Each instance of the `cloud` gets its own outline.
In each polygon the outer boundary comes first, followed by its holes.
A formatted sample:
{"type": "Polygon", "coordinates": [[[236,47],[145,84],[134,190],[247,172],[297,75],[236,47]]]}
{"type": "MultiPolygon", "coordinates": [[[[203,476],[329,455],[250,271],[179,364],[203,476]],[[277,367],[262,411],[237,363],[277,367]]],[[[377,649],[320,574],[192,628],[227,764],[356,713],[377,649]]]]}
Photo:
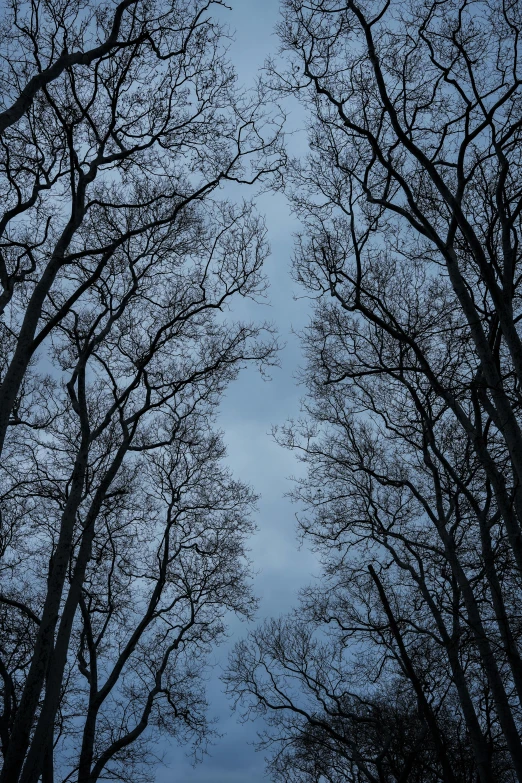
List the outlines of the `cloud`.
{"type": "MultiPolygon", "coordinates": [[[[265,382],[254,369],[246,370],[229,389],[222,406],[218,425],[224,430],[228,451],[228,463],[236,477],[249,483],[261,496],[256,522],[259,529],[251,542],[251,554],[256,572],[255,591],[260,599],[258,619],[285,613],[296,603],[299,588],[310,582],[312,573],[318,570],[316,558],[305,549],[297,550],[295,509],[284,494],[291,488],[287,477],[301,473],[302,468],[291,453],[278,446],[270,435],[271,427],[299,414],[299,401],[303,391],[296,386],[295,373],[301,361],[299,341],[291,331],[302,329],[308,318],[307,300],[293,301],[294,284],[290,275],[293,235],[298,226],[283,195],[263,194],[258,201],[258,210],[265,215],[272,253],[265,266],[270,283],[270,307],[241,300],[232,313],[233,317],[274,322],[286,346],[281,357],[282,368],[273,370],[272,382],[265,382]]],[[[156,783],[261,783],[266,780],[263,756],[251,746],[262,723],[239,723],[224,694],[219,677],[232,644],[248,631],[248,625],[233,618],[230,623],[230,640],[214,654],[215,667],[208,681],[210,714],[219,718],[218,730],[224,734],[201,764],[193,767],[184,747],[166,747],[166,766],[157,770],[156,783]]],[[[273,33],[278,15],[279,0],[237,0],[231,12],[223,15],[224,21],[238,31],[229,52],[242,85],[252,86],[266,56],[276,53],[278,43],[273,33]]],[[[302,136],[293,138],[293,152],[304,142],[302,136]]]]}

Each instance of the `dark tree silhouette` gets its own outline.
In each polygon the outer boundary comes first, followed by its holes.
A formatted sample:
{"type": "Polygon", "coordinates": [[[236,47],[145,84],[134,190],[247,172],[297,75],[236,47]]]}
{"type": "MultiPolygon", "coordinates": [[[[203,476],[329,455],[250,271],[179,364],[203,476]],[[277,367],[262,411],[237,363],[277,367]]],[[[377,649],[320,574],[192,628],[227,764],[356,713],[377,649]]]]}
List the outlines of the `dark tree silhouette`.
{"type": "Polygon", "coordinates": [[[281,161],[278,115],[264,110],[262,96],[238,95],[213,7],[221,2],[126,0],[122,3],[14,2],[7,4],[1,26],[0,178],[2,197],[0,224],[1,341],[0,346],[0,522],[1,568],[0,613],[3,635],[0,650],[2,783],[66,780],[140,779],[153,755],[153,740],[164,731],[202,746],[209,735],[201,676],[209,649],[223,637],[225,612],[252,612],[244,547],[254,495],[223,468],[224,447],[212,424],[223,390],[247,362],[269,365],[274,361],[274,338],[269,327],[231,321],[224,314],[232,298],[263,296],[262,264],[267,252],[264,226],[249,203],[230,205],[220,190],[224,182],[252,183],[277,174],[281,161]]]}
{"type": "MultiPolygon", "coordinates": [[[[507,779],[522,780],[522,675],[520,610],[522,557],[521,308],[521,216],[522,84],[520,66],[521,5],[516,2],[325,0],[286,0],[279,32],[290,67],[270,66],[275,88],[298,96],[310,113],[308,158],[290,165],[291,199],[304,227],[295,254],[295,276],[315,302],[314,316],[303,337],[308,364],[303,376],[309,391],[303,418],[278,432],[282,443],[298,451],[309,467],[308,477],[296,487],[296,497],[305,507],[301,530],[324,557],[325,585],[305,593],[306,621],[331,630],[343,655],[362,658],[363,685],[377,688],[400,673],[418,702],[418,718],[429,732],[441,768],[445,764],[443,706],[450,697],[464,729],[481,783],[502,779],[497,765],[509,758],[507,779]]],[[[398,781],[397,773],[386,772],[383,780],[398,781]]],[[[277,710],[288,693],[283,685],[277,710]]],[[[284,642],[277,661],[286,655],[284,642]]]]}
{"type": "MultiPolygon", "coordinates": [[[[283,620],[269,621],[236,646],[226,678],[230,692],[242,701],[246,716],[262,716],[268,727],[260,736],[259,748],[270,751],[268,768],[274,780],[289,783],[391,783],[438,783],[452,781],[475,783],[477,775],[473,752],[459,706],[445,682],[423,679],[424,694],[437,724],[436,739],[405,672],[394,671],[387,665],[387,677],[383,675],[383,652],[377,662],[373,649],[354,664],[353,640],[322,633],[320,626],[305,610],[283,620]]],[[[513,781],[505,749],[496,742],[496,750],[492,763],[496,781],[513,781]]],[[[386,653],[393,657],[394,650],[390,646],[386,653]]],[[[491,747],[494,741],[490,734],[488,741],[491,747]]]]}

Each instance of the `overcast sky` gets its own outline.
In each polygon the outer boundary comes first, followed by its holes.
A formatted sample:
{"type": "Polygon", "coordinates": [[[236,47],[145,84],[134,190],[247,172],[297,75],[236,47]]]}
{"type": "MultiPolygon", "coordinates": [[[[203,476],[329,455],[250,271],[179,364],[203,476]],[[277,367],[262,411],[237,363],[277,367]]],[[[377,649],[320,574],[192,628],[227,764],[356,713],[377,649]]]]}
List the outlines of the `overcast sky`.
{"type": "MultiPolygon", "coordinates": [[[[298,339],[291,333],[306,323],[308,311],[306,300],[293,301],[295,286],[289,274],[294,232],[297,226],[282,195],[271,194],[259,198],[258,209],[265,215],[272,252],[265,268],[270,282],[270,306],[252,306],[251,318],[274,321],[286,346],[282,355],[282,367],[273,371],[271,382],[264,382],[257,372],[247,371],[230,388],[222,407],[221,426],[224,431],[229,453],[228,462],[237,477],[250,483],[261,496],[256,521],[259,530],[251,543],[251,554],[257,574],[255,578],[255,591],[260,600],[258,619],[283,613],[295,604],[299,588],[308,583],[317,567],[313,557],[307,550],[298,550],[295,532],[295,510],[284,494],[290,487],[288,477],[300,470],[293,456],[275,444],[270,435],[270,428],[299,413],[299,399],[303,392],[296,384],[294,376],[301,360],[298,339]]],[[[219,675],[230,645],[226,645],[215,654],[216,667],[208,685],[210,714],[219,717],[218,730],[226,734],[211,750],[211,755],[194,768],[182,748],[168,748],[165,767],[158,769],[156,783],[257,783],[265,780],[263,754],[256,753],[251,744],[256,734],[256,726],[239,723],[222,691],[219,675]]],[[[279,15],[279,0],[233,0],[226,18],[236,33],[229,53],[242,85],[251,86],[266,57],[277,52],[277,39],[273,31],[279,15]]],[[[247,625],[236,622],[231,627],[231,643],[249,630],[247,625]]],[[[290,120],[295,128],[296,116],[290,120]]]]}

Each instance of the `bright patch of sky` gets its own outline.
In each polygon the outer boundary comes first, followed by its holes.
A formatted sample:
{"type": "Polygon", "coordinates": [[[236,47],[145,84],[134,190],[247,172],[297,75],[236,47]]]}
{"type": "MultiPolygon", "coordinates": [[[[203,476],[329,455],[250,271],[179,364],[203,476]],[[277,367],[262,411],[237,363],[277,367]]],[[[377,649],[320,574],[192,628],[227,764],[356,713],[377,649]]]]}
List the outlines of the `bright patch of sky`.
{"type": "MultiPolygon", "coordinates": [[[[296,604],[299,588],[310,582],[312,574],[317,571],[317,560],[305,549],[298,550],[296,536],[295,509],[284,495],[290,488],[289,476],[299,474],[300,468],[293,455],[276,445],[270,434],[271,427],[299,414],[299,401],[304,391],[296,385],[295,374],[301,361],[299,340],[291,331],[301,329],[307,321],[309,309],[307,300],[292,298],[297,289],[290,276],[293,236],[297,226],[283,194],[260,195],[257,205],[259,211],[265,215],[271,254],[266,264],[266,273],[270,281],[269,305],[248,304],[248,312],[241,306],[239,315],[244,318],[273,322],[286,346],[281,355],[281,369],[273,369],[271,381],[265,382],[256,370],[245,371],[230,388],[222,406],[220,422],[228,448],[228,463],[237,477],[251,484],[256,492],[262,494],[256,519],[258,531],[251,543],[251,555],[256,573],[253,589],[260,600],[258,619],[283,614],[296,604]]],[[[208,683],[210,714],[219,718],[217,729],[224,734],[203,762],[193,767],[185,749],[172,746],[166,749],[165,766],[158,769],[155,783],[260,783],[265,780],[263,756],[252,747],[259,726],[239,723],[223,693],[219,676],[232,643],[247,632],[248,624],[232,621],[230,625],[230,642],[219,649],[214,658],[216,664],[208,683]]],[[[222,16],[236,32],[228,52],[242,86],[249,87],[253,85],[266,57],[277,53],[278,43],[274,31],[279,15],[279,0],[232,0],[232,9],[222,16]]],[[[304,147],[302,133],[292,137],[292,155],[298,153],[296,146],[304,147]]],[[[295,128],[304,123],[294,108],[290,123],[295,128]]]]}

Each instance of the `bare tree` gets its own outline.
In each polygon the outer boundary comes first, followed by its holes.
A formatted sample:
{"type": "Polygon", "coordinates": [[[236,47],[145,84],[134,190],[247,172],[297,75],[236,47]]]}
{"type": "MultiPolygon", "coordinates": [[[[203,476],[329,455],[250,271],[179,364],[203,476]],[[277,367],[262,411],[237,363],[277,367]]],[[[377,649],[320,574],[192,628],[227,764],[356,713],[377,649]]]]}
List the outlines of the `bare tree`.
{"type": "Polygon", "coordinates": [[[230,205],[219,191],[223,182],[252,183],[277,173],[281,162],[278,116],[264,113],[262,96],[239,96],[223,46],[223,31],[211,13],[220,2],[189,0],[88,5],[67,0],[61,3],[9,3],[2,24],[1,180],[3,200],[0,247],[2,330],[0,379],[1,507],[1,620],[5,633],[1,648],[3,781],[123,779],[140,774],[155,734],[166,731],[204,743],[208,734],[201,677],[208,651],[223,636],[225,612],[251,613],[244,546],[254,495],[223,469],[224,448],[212,425],[223,390],[246,362],[273,363],[275,343],[269,327],[229,321],[223,314],[234,297],[259,297],[265,291],[261,268],[267,251],[264,226],[249,204],[230,205]]]}
{"type": "Polygon", "coordinates": [[[311,470],[295,493],[307,510],[301,520],[302,532],[324,556],[326,586],[305,595],[314,621],[337,627],[346,656],[360,645],[384,667],[375,680],[401,671],[419,701],[419,709],[442,763],[443,726],[428,711],[435,680],[441,687],[434,704],[443,704],[445,690],[457,699],[481,782],[499,780],[493,756],[508,750],[512,775],[522,781],[522,677],[520,604],[522,559],[521,366],[520,320],[521,148],[520,3],[474,2],[286,1],[279,33],[291,67],[270,66],[277,89],[298,95],[310,112],[310,155],[291,164],[293,204],[304,225],[295,256],[295,277],[316,301],[312,322],[303,336],[308,364],[303,376],[309,391],[303,420],[280,431],[282,443],[298,450],[311,470]]]}
{"type": "MultiPolygon", "coordinates": [[[[229,691],[242,702],[246,716],[262,716],[268,726],[260,735],[259,748],[270,751],[268,769],[275,780],[299,783],[341,782],[360,783],[404,783],[445,782],[474,783],[478,777],[469,738],[455,694],[448,691],[448,681],[424,680],[423,684],[430,709],[438,724],[435,737],[406,674],[390,665],[382,651],[366,648],[364,654],[354,655],[354,639],[327,631],[302,608],[287,619],[269,621],[236,646],[226,678],[229,691]]],[[[496,781],[513,781],[505,750],[489,736],[489,747],[496,746],[492,761],[496,781]]],[[[390,645],[385,652],[393,660],[394,650],[390,645]]]]}

